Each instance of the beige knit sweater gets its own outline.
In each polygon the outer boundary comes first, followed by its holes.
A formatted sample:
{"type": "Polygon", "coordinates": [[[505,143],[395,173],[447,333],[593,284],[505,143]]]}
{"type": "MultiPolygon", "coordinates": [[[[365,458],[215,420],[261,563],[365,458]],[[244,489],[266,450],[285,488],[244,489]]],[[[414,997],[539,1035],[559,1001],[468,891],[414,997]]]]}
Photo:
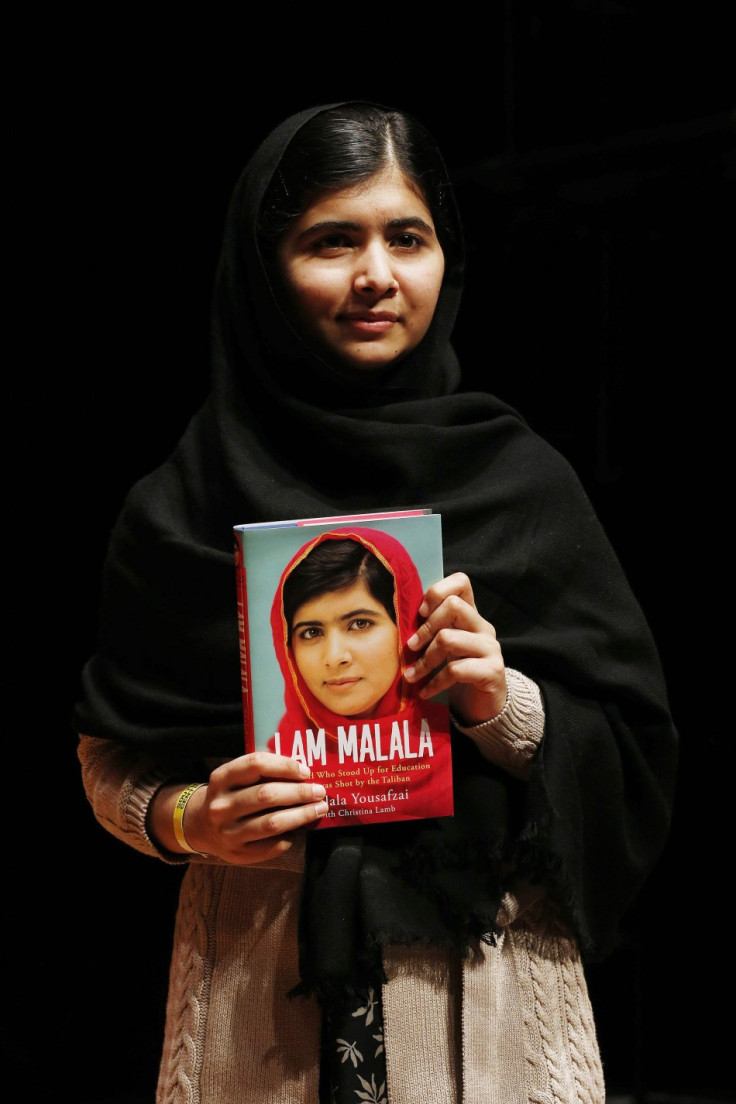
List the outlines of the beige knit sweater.
{"type": "MultiPolygon", "coordinates": [[[[308,998],[288,999],[285,994],[297,983],[297,912],[304,847],[298,843],[278,861],[240,868],[212,860],[161,853],[146,833],[146,811],[157,788],[170,778],[171,767],[109,740],[80,736],[79,752],[85,789],[98,821],[111,833],[138,850],[168,862],[190,862],[182,883],[174,937],[157,1104],[318,1104],[319,1007],[308,998]]],[[[388,981],[383,987],[384,1039],[389,1082],[379,1104],[605,1104],[603,1073],[587,987],[576,943],[554,918],[547,900],[539,889],[522,886],[504,899],[499,919],[504,931],[496,946],[478,945],[466,961],[434,948],[386,948],[384,962],[388,981]]],[[[466,731],[488,758],[523,778],[543,732],[544,717],[537,687],[518,672],[508,671],[509,702],[498,719],[466,731]]]]}

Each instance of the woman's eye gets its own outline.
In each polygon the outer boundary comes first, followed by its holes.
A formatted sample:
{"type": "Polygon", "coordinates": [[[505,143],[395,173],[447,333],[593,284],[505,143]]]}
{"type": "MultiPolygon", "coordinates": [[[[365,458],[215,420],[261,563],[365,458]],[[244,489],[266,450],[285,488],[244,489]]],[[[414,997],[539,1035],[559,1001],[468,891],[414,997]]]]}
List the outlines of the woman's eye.
{"type": "Polygon", "coordinates": [[[321,634],[321,628],[314,626],[310,627],[306,627],[300,630],[297,634],[299,640],[306,641],[312,640],[318,638],[321,634]]]}
{"type": "Polygon", "coordinates": [[[392,240],[394,245],[401,249],[417,249],[423,244],[422,239],[415,234],[406,232],[408,233],[403,233],[392,240]]]}
{"type": "Polygon", "coordinates": [[[350,622],[349,628],[350,630],[361,631],[371,627],[373,623],[370,619],[364,618],[356,618],[350,622]]]}
{"type": "Polygon", "coordinates": [[[339,233],[334,233],[321,238],[314,243],[314,249],[317,251],[325,251],[336,250],[350,247],[351,241],[345,234],[339,233]]]}

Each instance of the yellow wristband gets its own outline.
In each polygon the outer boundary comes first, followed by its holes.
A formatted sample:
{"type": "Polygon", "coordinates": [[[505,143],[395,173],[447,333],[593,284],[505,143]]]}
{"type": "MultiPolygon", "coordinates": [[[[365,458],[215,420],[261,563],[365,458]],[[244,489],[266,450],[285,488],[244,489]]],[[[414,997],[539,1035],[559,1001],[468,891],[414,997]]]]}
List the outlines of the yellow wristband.
{"type": "Polygon", "coordinates": [[[183,827],[183,816],[189,800],[196,790],[205,783],[189,784],[180,794],[175,805],[173,816],[173,828],[176,839],[182,848],[188,852],[195,854],[205,854],[197,851],[189,845],[184,834],[183,827]]]}

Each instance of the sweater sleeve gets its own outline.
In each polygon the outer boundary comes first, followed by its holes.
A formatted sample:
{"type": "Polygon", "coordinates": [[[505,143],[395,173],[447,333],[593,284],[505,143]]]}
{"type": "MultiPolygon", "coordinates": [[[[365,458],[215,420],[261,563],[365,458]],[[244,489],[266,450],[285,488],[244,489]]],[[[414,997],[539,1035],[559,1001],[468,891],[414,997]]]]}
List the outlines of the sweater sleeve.
{"type": "Polygon", "coordinates": [[[491,720],[470,726],[463,725],[453,716],[453,722],[458,731],[472,739],[483,757],[516,778],[526,781],[531,773],[533,759],[544,735],[544,709],[539,688],[535,682],[516,670],[507,667],[506,672],[508,692],[503,710],[491,720]]]}
{"type": "Polygon", "coordinates": [[[160,849],[148,834],[146,823],[149,806],[158,788],[179,776],[171,767],[156,762],[150,755],[141,753],[139,749],[106,739],[80,734],[78,749],[78,756],[82,770],[83,787],[97,821],[117,839],[143,853],[172,864],[181,864],[190,861],[187,855],[179,855],[160,849]]]}

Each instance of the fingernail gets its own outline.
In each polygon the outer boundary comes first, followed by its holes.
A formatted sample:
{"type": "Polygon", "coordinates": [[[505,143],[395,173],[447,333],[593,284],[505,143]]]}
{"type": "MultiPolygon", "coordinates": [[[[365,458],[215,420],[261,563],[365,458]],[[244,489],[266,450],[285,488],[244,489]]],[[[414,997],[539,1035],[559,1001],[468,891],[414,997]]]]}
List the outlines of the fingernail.
{"type": "Polygon", "coordinates": [[[412,681],[416,674],[416,669],[413,665],[405,669],[403,673],[405,678],[408,681],[412,681]]]}
{"type": "Polygon", "coordinates": [[[299,773],[300,777],[305,778],[309,778],[311,775],[311,770],[305,763],[301,762],[299,764],[299,773]]]}
{"type": "Polygon", "coordinates": [[[418,610],[419,616],[426,617],[429,611],[429,607],[427,602],[423,601],[420,606],[418,610]]]}
{"type": "Polygon", "coordinates": [[[313,784],[312,788],[313,796],[315,799],[326,797],[326,792],[325,787],[320,784],[313,784]]]}
{"type": "Polygon", "coordinates": [[[407,646],[413,649],[417,648],[419,645],[419,641],[418,634],[414,633],[407,641],[407,646]]]}

